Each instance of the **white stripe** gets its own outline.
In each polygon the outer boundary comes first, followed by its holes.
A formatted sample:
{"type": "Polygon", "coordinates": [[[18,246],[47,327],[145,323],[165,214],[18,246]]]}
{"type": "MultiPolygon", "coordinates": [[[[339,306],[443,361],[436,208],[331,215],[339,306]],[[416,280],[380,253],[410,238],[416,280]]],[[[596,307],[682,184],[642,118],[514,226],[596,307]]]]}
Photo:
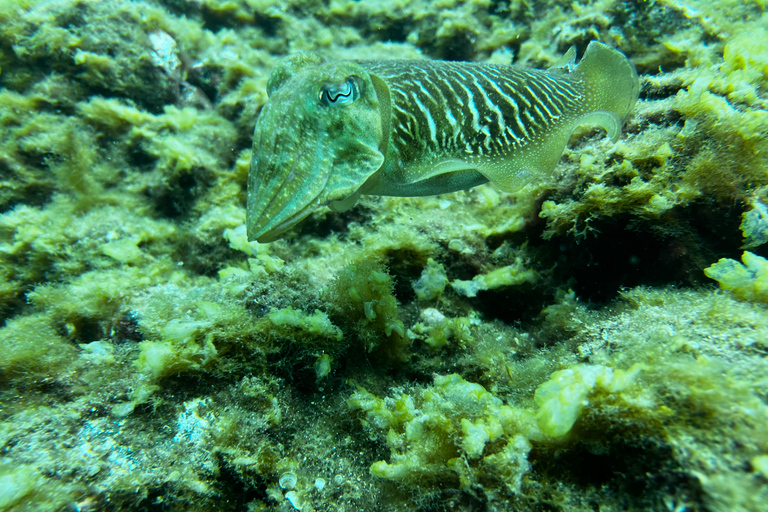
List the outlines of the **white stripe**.
{"type": "Polygon", "coordinates": [[[548,119],[540,109],[540,106],[544,106],[542,105],[544,104],[538,103],[534,106],[534,108],[546,126],[548,119]]]}
{"type": "Polygon", "coordinates": [[[479,118],[479,113],[474,102],[474,97],[470,89],[469,89],[461,82],[457,82],[459,86],[467,93],[467,105],[472,115],[472,126],[475,131],[480,131],[479,118]]]}
{"type": "MultiPolygon", "coordinates": [[[[504,96],[513,108],[515,114],[515,118],[518,126],[522,132],[525,138],[531,138],[520,116],[520,109],[513,95],[509,94],[505,94],[504,96]]],[[[514,93],[514,89],[511,88],[507,82],[504,82],[504,85],[514,93]]],[[[517,139],[517,136],[514,137],[517,139]]]]}
{"type": "Polygon", "coordinates": [[[511,89],[524,104],[525,102],[526,107],[530,108],[532,105],[529,101],[524,95],[520,93],[518,89],[511,89]]]}
{"type": "Polygon", "coordinates": [[[417,94],[413,91],[412,96],[414,101],[426,119],[428,124],[430,135],[430,139],[437,147],[436,131],[436,127],[433,119],[429,111],[423,104],[419,99],[417,94]]]}
{"type": "Polygon", "coordinates": [[[410,135],[414,137],[418,134],[417,130],[418,122],[415,118],[411,112],[403,109],[398,105],[394,103],[393,109],[403,114],[409,123],[407,124],[412,124],[412,128],[406,125],[402,125],[405,129],[405,133],[410,135]]]}
{"type": "Polygon", "coordinates": [[[485,140],[483,144],[486,148],[490,150],[491,148],[490,144],[491,144],[493,140],[491,136],[490,130],[488,126],[484,125],[481,130],[481,132],[485,134],[486,136],[485,140]]]}
{"type": "Polygon", "coordinates": [[[564,108],[562,101],[558,98],[555,92],[551,89],[546,81],[542,80],[536,84],[543,89],[547,89],[548,93],[544,93],[547,97],[549,101],[556,110],[558,114],[561,113],[561,109],[564,108]]]}
{"type": "Polygon", "coordinates": [[[541,101],[537,104],[546,111],[549,117],[549,119],[555,121],[559,119],[560,117],[559,113],[557,114],[552,114],[552,113],[547,106],[546,101],[541,101]]]}
{"type": "MultiPolygon", "coordinates": [[[[495,105],[487,95],[484,88],[473,74],[472,78],[474,82],[478,88],[488,109],[495,113],[497,117],[497,123],[500,132],[504,132],[506,126],[503,114],[496,104],[495,105]]],[[[485,81],[492,84],[492,82],[485,77],[485,81]]],[[[490,132],[487,136],[490,137],[490,132]]],[[[489,122],[493,122],[491,119],[489,122]]]]}
{"type": "MultiPolygon", "coordinates": [[[[435,85],[436,88],[441,98],[442,103],[445,107],[445,112],[446,118],[452,129],[451,137],[454,142],[456,141],[460,132],[457,120],[450,106],[450,102],[443,94],[442,90],[435,85]]],[[[436,74],[441,81],[447,85],[449,89],[453,91],[450,80],[442,70],[436,70],[436,74]]]]}
{"type": "Polygon", "coordinates": [[[527,110],[522,113],[529,119],[530,123],[530,124],[536,127],[541,128],[541,126],[535,120],[528,110],[527,110]]]}
{"type": "MultiPolygon", "coordinates": [[[[519,107],[512,97],[500,90],[494,80],[487,78],[488,82],[499,95],[502,98],[512,107],[515,113],[516,119],[524,135],[527,136],[527,134],[519,116],[519,107]]],[[[501,123],[501,132],[504,136],[507,145],[510,145],[506,135],[508,132],[516,142],[521,140],[509,127],[508,128],[503,120],[501,123]]],[[[503,76],[499,78],[503,80],[503,76]]],[[[501,112],[499,112],[500,116],[501,112]]]]}

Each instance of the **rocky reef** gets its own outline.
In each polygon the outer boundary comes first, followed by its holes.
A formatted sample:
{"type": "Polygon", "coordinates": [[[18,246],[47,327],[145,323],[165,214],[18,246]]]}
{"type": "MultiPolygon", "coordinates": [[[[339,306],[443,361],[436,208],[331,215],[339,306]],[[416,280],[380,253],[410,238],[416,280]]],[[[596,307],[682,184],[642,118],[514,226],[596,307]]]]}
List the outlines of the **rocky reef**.
{"type": "Polygon", "coordinates": [[[763,511],[768,500],[768,165],[768,5],[763,1],[368,0],[0,0],[0,511],[523,511],[763,511]],[[572,45],[580,55],[593,39],[623,50],[641,75],[640,100],[617,144],[590,128],[575,133],[551,180],[508,194],[487,184],[465,192],[419,198],[365,197],[349,212],[319,211],[278,242],[260,245],[245,238],[245,191],[255,119],[265,100],[268,74],[281,55],[312,49],[332,58],[424,58],[512,63],[544,68],[558,63],[572,45]]]}

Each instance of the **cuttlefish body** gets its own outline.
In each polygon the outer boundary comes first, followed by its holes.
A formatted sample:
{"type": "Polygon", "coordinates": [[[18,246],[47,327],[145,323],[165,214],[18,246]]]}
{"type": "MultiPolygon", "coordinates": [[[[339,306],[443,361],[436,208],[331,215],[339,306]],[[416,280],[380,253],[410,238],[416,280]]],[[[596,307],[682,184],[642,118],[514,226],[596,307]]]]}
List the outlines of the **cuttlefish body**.
{"type": "Polygon", "coordinates": [[[286,57],[273,71],[267,84],[269,98],[256,122],[247,198],[247,231],[249,240],[271,242],[313,212],[326,206],[340,211],[352,207],[361,194],[415,196],[439,194],[470,188],[489,181],[508,192],[551,174],[574,129],[581,124],[599,125],[615,140],[638,97],[639,81],[635,70],[622,53],[598,42],[591,42],[578,66],[572,64],[545,71],[514,66],[421,60],[330,61],[309,52],[286,57]]]}

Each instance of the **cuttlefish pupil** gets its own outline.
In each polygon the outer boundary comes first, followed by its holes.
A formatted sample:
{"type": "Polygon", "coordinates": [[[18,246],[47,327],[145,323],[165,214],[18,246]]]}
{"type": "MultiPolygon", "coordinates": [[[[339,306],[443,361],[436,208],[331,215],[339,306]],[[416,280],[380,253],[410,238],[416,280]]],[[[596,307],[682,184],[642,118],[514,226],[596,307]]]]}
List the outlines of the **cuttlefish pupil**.
{"type": "Polygon", "coordinates": [[[360,95],[354,77],[350,77],[341,84],[325,84],[322,88],[320,95],[320,102],[327,106],[340,106],[347,105],[355,101],[360,95]]]}
{"type": "Polygon", "coordinates": [[[503,190],[512,192],[535,180],[549,179],[574,129],[581,124],[603,127],[611,139],[616,140],[638,97],[639,81],[636,71],[622,53],[599,42],[591,42],[577,66],[573,57],[564,65],[546,70],[491,64],[421,60],[329,61],[314,53],[301,53],[284,58],[273,70],[267,85],[269,98],[256,122],[248,183],[246,224],[249,239],[270,243],[316,210],[328,206],[338,211],[352,207],[361,194],[400,196],[424,196],[467,189],[490,181],[503,190]]]}

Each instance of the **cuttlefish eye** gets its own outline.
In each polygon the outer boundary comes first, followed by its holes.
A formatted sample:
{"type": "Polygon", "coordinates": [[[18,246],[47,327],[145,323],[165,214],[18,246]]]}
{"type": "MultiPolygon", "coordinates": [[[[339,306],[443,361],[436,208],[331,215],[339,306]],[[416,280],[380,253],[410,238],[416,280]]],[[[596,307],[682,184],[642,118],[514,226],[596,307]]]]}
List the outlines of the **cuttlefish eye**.
{"type": "Polygon", "coordinates": [[[320,94],[320,102],[326,106],[343,106],[351,104],[360,97],[360,84],[356,77],[352,76],[343,82],[338,84],[324,84],[321,89],[320,94]]]}

